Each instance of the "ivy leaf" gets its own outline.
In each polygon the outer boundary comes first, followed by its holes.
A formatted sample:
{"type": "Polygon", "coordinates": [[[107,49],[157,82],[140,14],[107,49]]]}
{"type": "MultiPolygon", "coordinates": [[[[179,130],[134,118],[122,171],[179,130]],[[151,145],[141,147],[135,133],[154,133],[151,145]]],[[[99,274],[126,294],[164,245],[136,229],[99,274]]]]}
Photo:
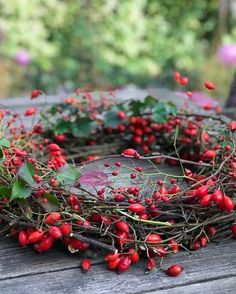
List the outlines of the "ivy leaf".
{"type": "Polygon", "coordinates": [[[133,115],[140,115],[143,111],[145,107],[144,106],[144,102],[143,102],[139,100],[132,100],[129,104],[130,109],[133,115]]]}
{"type": "Polygon", "coordinates": [[[3,147],[10,148],[10,144],[9,140],[2,138],[0,140],[0,147],[3,147]]]}
{"type": "Polygon", "coordinates": [[[168,118],[168,114],[166,104],[163,102],[158,102],[153,108],[153,110],[152,119],[156,122],[160,124],[161,124],[167,121],[168,118]]]}
{"type": "Polygon", "coordinates": [[[168,101],[170,102],[167,102],[167,110],[168,114],[173,114],[171,115],[176,116],[178,111],[178,109],[176,105],[172,102],[168,101]]]}
{"type": "Polygon", "coordinates": [[[73,136],[77,138],[84,138],[91,134],[93,130],[94,130],[96,126],[96,122],[95,121],[91,121],[91,119],[87,118],[79,118],[77,121],[72,123],[71,126],[73,136]]]}
{"type": "Polygon", "coordinates": [[[175,116],[177,115],[177,108],[175,104],[171,102],[164,102],[158,101],[154,106],[152,109],[153,112],[152,119],[156,122],[161,124],[166,122],[168,119],[168,115],[171,114],[175,116]]]}
{"type": "Polygon", "coordinates": [[[55,134],[61,134],[65,133],[69,131],[71,127],[71,122],[62,120],[58,120],[55,126],[55,134]]]}
{"type": "Polygon", "coordinates": [[[35,182],[32,176],[35,172],[34,167],[33,165],[29,163],[25,163],[19,170],[18,173],[19,177],[25,181],[26,183],[30,184],[34,184],[35,182]]]}
{"type": "Polygon", "coordinates": [[[0,196],[2,196],[9,197],[11,193],[11,190],[9,188],[4,186],[0,186],[0,196]]]}
{"type": "Polygon", "coordinates": [[[146,107],[150,107],[150,108],[154,106],[157,102],[157,99],[149,95],[150,96],[148,96],[144,99],[144,103],[146,107]]]}
{"type": "Polygon", "coordinates": [[[28,198],[31,194],[32,190],[32,188],[28,186],[26,182],[20,179],[17,179],[14,183],[12,188],[12,192],[10,198],[10,200],[17,199],[24,199],[28,198]]]}
{"type": "Polygon", "coordinates": [[[69,185],[74,186],[75,183],[79,178],[81,174],[80,170],[76,167],[71,165],[68,165],[60,169],[59,173],[58,173],[57,178],[61,183],[62,181],[65,185],[69,185]]]}
{"type": "Polygon", "coordinates": [[[120,105],[113,106],[110,110],[105,112],[103,119],[104,119],[104,123],[105,127],[107,127],[116,128],[119,124],[123,123],[122,122],[119,118],[117,114],[118,111],[123,109],[124,108],[120,105]]]}

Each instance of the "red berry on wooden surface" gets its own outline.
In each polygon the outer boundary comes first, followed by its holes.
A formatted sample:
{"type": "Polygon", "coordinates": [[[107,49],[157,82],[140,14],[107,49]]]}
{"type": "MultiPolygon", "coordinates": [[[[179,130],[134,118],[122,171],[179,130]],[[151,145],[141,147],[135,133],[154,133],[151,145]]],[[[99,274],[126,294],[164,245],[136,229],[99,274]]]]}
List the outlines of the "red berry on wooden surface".
{"type": "Polygon", "coordinates": [[[91,267],[91,262],[88,258],[84,258],[84,260],[83,258],[80,265],[83,272],[85,273],[89,271],[91,267]]]}
{"type": "Polygon", "coordinates": [[[20,231],[19,234],[18,240],[20,245],[23,247],[25,247],[28,243],[28,236],[26,232],[24,231],[20,231]]]}
{"type": "Polygon", "coordinates": [[[128,256],[126,257],[122,257],[117,267],[117,269],[118,273],[122,273],[128,270],[129,269],[132,262],[130,257],[128,256]]]}
{"type": "Polygon", "coordinates": [[[182,272],[183,271],[183,267],[180,265],[176,264],[171,266],[166,270],[166,274],[173,277],[179,276],[182,272]]]}

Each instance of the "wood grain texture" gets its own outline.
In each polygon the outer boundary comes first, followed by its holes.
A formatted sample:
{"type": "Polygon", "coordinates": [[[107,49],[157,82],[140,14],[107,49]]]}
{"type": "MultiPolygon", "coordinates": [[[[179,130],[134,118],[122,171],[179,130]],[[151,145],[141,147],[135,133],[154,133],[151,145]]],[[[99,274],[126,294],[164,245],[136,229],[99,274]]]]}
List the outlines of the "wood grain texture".
{"type": "MultiPolygon", "coordinates": [[[[0,293],[15,293],[19,294],[36,293],[55,293],[59,294],[70,293],[156,293],[179,293],[204,293],[202,292],[196,292],[199,286],[194,286],[202,283],[206,284],[209,293],[222,293],[220,289],[224,289],[223,281],[227,279],[227,287],[229,291],[235,285],[232,277],[236,278],[235,241],[220,245],[212,244],[205,248],[191,255],[185,252],[182,252],[166,259],[163,265],[164,270],[170,265],[178,262],[184,266],[184,272],[180,277],[174,278],[169,277],[159,270],[155,273],[148,275],[144,275],[145,264],[142,261],[140,264],[132,266],[131,270],[126,273],[121,275],[108,271],[103,263],[93,264],[91,271],[87,274],[82,274],[79,267],[80,259],[77,255],[68,254],[61,249],[56,249],[44,254],[37,254],[32,252],[30,248],[22,249],[13,240],[5,240],[0,243],[1,248],[0,255],[0,283],[1,289],[0,293]],[[217,292],[215,283],[219,283],[217,292]]],[[[227,293],[233,293],[235,292],[224,292],[227,293]]]]}
{"type": "MultiPolygon", "coordinates": [[[[225,294],[232,294],[236,292],[235,290],[236,284],[236,276],[231,276],[233,277],[226,278],[222,278],[215,280],[205,281],[200,283],[196,283],[188,285],[172,288],[171,288],[164,290],[142,292],[142,294],[147,293],[154,294],[178,294],[182,293],[195,294],[204,294],[209,293],[209,294],[213,293],[218,294],[216,293],[225,294]]],[[[136,294],[141,294],[140,292],[133,292],[136,294]]]]}

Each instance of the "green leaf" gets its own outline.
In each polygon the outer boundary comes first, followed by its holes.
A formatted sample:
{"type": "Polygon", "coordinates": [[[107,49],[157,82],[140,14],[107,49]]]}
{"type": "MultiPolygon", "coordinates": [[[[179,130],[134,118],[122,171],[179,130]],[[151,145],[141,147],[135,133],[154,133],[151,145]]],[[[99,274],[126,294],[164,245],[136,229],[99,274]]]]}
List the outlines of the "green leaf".
{"type": "Polygon", "coordinates": [[[35,182],[32,176],[34,173],[35,175],[35,170],[33,165],[29,163],[25,163],[19,170],[18,173],[19,177],[25,181],[26,183],[30,184],[34,184],[35,182]]]}
{"type": "Polygon", "coordinates": [[[130,109],[133,115],[140,115],[143,111],[145,109],[144,102],[143,102],[139,100],[132,100],[129,104],[130,109]]]}
{"type": "Polygon", "coordinates": [[[87,118],[79,118],[77,121],[71,124],[72,132],[73,136],[77,138],[84,138],[88,137],[88,135],[92,133],[96,126],[96,122],[95,121],[91,121],[91,119],[87,118]]]}
{"type": "Polygon", "coordinates": [[[59,205],[59,201],[57,197],[53,194],[49,193],[43,193],[43,197],[47,199],[47,200],[53,204],[58,206],[59,205]]]}
{"type": "Polygon", "coordinates": [[[234,146],[233,142],[228,140],[225,140],[220,143],[220,144],[222,148],[224,148],[228,145],[232,147],[230,148],[234,148],[234,146]]]}
{"type": "Polygon", "coordinates": [[[69,131],[71,127],[71,122],[62,120],[58,120],[58,121],[55,126],[55,134],[61,134],[65,133],[69,131]]]}
{"type": "Polygon", "coordinates": [[[0,196],[10,197],[11,193],[11,191],[8,187],[2,186],[0,186],[0,196]]]}
{"type": "Polygon", "coordinates": [[[174,115],[172,116],[176,116],[178,111],[178,109],[176,105],[172,102],[167,102],[167,111],[168,113],[174,115]]]}
{"type": "Polygon", "coordinates": [[[162,102],[157,102],[153,108],[153,110],[152,119],[156,122],[161,124],[167,121],[168,117],[167,106],[166,108],[166,103],[162,102]]]}
{"type": "Polygon", "coordinates": [[[156,104],[158,100],[155,98],[149,95],[150,96],[148,96],[144,99],[144,103],[146,107],[152,107],[156,104]]]}
{"type": "Polygon", "coordinates": [[[171,114],[175,116],[177,115],[177,110],[178,110],[175,104],[171,102],[164,102],[158,101],[154,106],[152,109],[153,113],[152,118],[155,122],[162,124],[160,123],[165,123],[168,119],[168,115],[171,114]]]}
{"type": "Polygon", "coordinates": [[[10,200],[17,199],[25,199],[29,197],[31,195],[32,189],[32,188],[26,185],[28,184],[24,181],[20,179],[17,179],[13,185],[12,190],[11,197],[10,195],[10,200]]]}
{"type": "Polygon", "coordinates": [[[79,180],[79,178],[81,174],[80,170],[76,167],[71,165],[68,165],[60,169],[59,174],[58,172],[57,178],[61,183],[62,181],[65,185],[69,185],[74,186],[75,183],[78,178],[79,180]]]}
{"type": "Polygon", "coordinates": [[[44,192],[43,197],[47,199],[49,201],[46,203],[41,203],[41,204],[46,210],[47,211],[53,211],[58,210],[58,209],[60,205],[59,206],[59,201],[57,197],[53,194],[49,193],[45,193],[44,192]]]}
{"type": "Polygon", "coordinates": [[[123,123],[122,122],[121,118],[120,120],[117,114],[118,111],[123,109],[124,108],[120,105],[115,105],[117,106],[112,107],[109,111],[105,112],[103,119],[104,119],[104,123],[105,127],[107,127],[116,128],[119,124],[123,123]]]}
{"type": "Polygon", "coordinates": [[[0,146],[3,147],[10,148],[10,144],[9,140],[2,138],[0,140],[0,146]]]}
{"type": "Polygon", "coordinates": [[[137,100],[132,100],[129,104],[130,109],[133,115],[139,115],[143,113],[143,112],[147,110],[151,110],[153,106],[157,103],[157,99],[151,96],[147,96],[143,101],[137,100]]]}

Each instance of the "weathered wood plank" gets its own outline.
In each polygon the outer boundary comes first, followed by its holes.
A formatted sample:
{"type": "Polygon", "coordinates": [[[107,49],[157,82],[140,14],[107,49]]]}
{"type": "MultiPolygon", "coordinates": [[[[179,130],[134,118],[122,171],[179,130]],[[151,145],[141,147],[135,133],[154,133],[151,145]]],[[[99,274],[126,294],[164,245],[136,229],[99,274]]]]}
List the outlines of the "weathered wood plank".
{"type": "Polygon", "coordinates": [[[133,292],[133,294],[148,294],[146,293],[155,294],[178,294],[182,293],[191,294],[218,294],[216,293],[223,294],[231,294],[235,293],[236,281],[236,276],[231,276],[233,277],[219,279],[217,280],[204,281],[200,283],[196,283],[188,285],[166,289],[165,290],[161,290],[144,292],[133,292]]]}
{"type": "MultiPolygon", "coordinates": [[[[104,264],[98,264],[93,266],[89,274],[81,274],[79,267],[79,259],[74,255],[67,254],[58,249],[41,255],[31,252],[30,249],[22,249],[18,247],[12,247],[10,241],[3,241],[4,247],[1,241],[0,264],[0,282],[2,293],[15,293],[19,294],[24,293],[55,293],[59,294],[64,293],[143,293],[183,286],[184,285],[191,285],[195,283],[210,282],[212,280],[236,276],[235,242],[233,241],[219,246],[213,244],[191,255],[184,253],[167,258],[164,264],[164,268],[174,263],[181,263],[184,267],[184,272],[180,277],[176,278],[169,277],[159,270],[155,273],[150,275],[144,275],[144,266],[143,262],[134,266],[125,274],[121,275],[111,272],[106,269],[104,264]]],[[[180,293],[193,293],[186,290],[180,293]]]]}

